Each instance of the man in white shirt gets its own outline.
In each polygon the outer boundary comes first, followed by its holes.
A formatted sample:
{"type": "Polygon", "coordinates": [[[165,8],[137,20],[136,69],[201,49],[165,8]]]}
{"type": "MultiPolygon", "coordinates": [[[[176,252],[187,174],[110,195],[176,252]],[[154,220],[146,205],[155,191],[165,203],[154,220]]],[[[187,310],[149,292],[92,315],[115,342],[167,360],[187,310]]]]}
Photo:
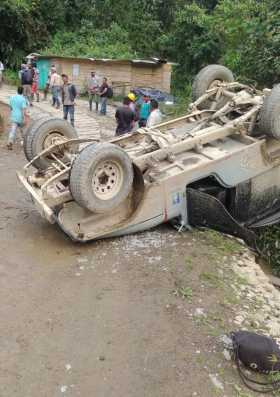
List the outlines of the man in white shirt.
{"type": "Polygon", "coordinates": [[[55,68],[53,67],[52,66],[51,71],[50,86],[52,91],[53,101],[52,106],[56,107],[58,110],[60,107],[60,102],[59,95],[61,90],[62,82],[61,76],[57,73],[55,68]]]}
{"type": "Polygon", "coordinates": [[[147,121],[146,127],[149,127],[147,128],[160,124],[162,121],[162,114],[159,109],[158,106],[158,102],[155,100],[153,99],[150,101],[151,111],[147,121]]]}
{"type": "Polygon", "coordinates": [[[0,60],[0,87],[2,85],[3,81],[3,76],[4,66],[2,62],[0,60]]]}

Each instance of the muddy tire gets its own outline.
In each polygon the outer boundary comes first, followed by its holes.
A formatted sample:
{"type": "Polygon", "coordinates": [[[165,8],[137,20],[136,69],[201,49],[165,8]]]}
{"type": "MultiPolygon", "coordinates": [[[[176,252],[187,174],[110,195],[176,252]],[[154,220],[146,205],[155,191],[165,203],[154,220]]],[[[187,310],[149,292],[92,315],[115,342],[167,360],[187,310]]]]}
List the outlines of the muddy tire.
{"type": "Polygon", "coordinates": [[[262,133],[274,138],[278,140],[280,139],[280,83],[272,89],[270,94],[265,97],[263,105],[260,114],[259,129],[262,133]]]}
{"type": "MultiPolygon", "coordinates": [[[[194,80],[192,88],[192,98],[194,102],[200,97],[205,94],[208,89],[215,86],[215,83],[219,81],[222,82],[234,82],[234,77],[231,71],[227,68],[221,65],[210,65],[203,68],[197,75],[194,80]]],[[[205,109],[210,108],[212,102],[209,98],[209,100],[205,101],[199,106],[201,109],[205,109]]],[[[218,103],[217,108],[221,108],[229,100],[226,98],[221,98],[218,103]]]]}
{"type": "MultiPolygon", "coordinates": [[[[78,137],[75,129],[66,121],[62,119],[53,117],[43,118],[36,121],[27,131],[25,136],[24,145],[24,151],[27,159],[30,161],[42,151],[60,139],[63,138],[73,139],[78,137]]],[[[37,169],[44,169],[50,166],[52,159],[47,157],[42,157],[36,160],[33,164],[37,169]]],[[[65,162],[66,160],[63,155],[63,153],[57,153],[61,161],[65,162]]]]}
{"type": "Polygon", "coordinates": [[[49,117],[45,115],[37,119],[31,121],[28,127],[25,132],[23,140],[23,148],[25,156],[28,161],[31,161],[33,157],[31,157],[31,151],[29,150],[29,146],[27,142],[28,137],[34,133],[32,131],[34,128],[37,129],[37,125],[40,125],[43,119],[45,120],[49,117]]]}
{"type": "Polygon", "coordinates": [[[110,212],[121,204],[127,197],[131,191],[133,180],[133,168],[132,163],[127,153],[117,146],[109,143],[99,143],[87,146],[76,158],[72,166],[70,177],[70,190],[75,201],[84,208],[96,213],[103,213],[110,212]]]}

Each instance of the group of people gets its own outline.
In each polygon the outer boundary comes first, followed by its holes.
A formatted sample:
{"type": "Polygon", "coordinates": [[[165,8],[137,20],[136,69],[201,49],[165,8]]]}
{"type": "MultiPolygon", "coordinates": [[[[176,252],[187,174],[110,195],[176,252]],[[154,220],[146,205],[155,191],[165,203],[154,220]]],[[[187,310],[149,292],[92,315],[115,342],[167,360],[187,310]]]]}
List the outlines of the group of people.
{"type": "MultiPolygon", "coordinates": [[[[123,104],[117,108],[115,115],[117,124],[116,131],[116,135],[121,135],[132,131],[137,127],[137,123],[139,127],[151,127],[160,123],[162,119],[162,115],[159,109],[159,106],[157,101],[146,96],[138,99],[134,92],[130,92],[123,100],[123,104]]],[[[93,103],[95,103],[95,111],[98,112],[100,107],[100,114],[105,115],[107,110],[107,99],[110,97],[109,92],[110,88],[108,85],[107,78],[103,78],[102,84],[100,85],[99,80],[94,70],[92,71],[87,82],[87,87],[89,102],[89,110],[93,111],[93,103]]]]}
{"type": "MultiPolygon", "coordinates": [[[[124,99],[122,105],[117,108],[115,115],[117,125],[116,132],[116,136],[131,132],[138,127],[151,127],[160,123],[162,118],[157,101],[146,96],[138,98],[134,92],[130,92],[124,99]]],[[[16,138],[16,132],[19,127],[22,134],[22,128],[26,123],[28,116],[27,109],[32,103],[36,95],[37,100],[39,103],[39,93],[38,89],[39,75],[39,71],[35,62],[27,64],[22,64],[19,73],[19,78],[22,85],[18,87],[17,94],[10,98],[11,116],[12,125],[9,133],[8,144],[8,149],[12,149],[16,138]]],[[[56,67],[52,65],[49,73],[47,82],[44,91],[44,99],[47,100],[47,95],[50,89],[52,96],[52,106],[59,109],[62,99],[63,109],[63,117],[66,121],[69,115],[71,125],[74,126],[75,101],[77,94],[77,90],[74,84],[70,82],[66,74],[61,75],[57,72],[56,67]]],[[[108,84],[107,77],[103,78],[101,84],[94,71],[92,71],[88,80],[87,85],[89,104],[89,110],[92,111],[94,102],[96,112],[100,112],[101,115],[106,115],[107,111],[107,101],[111,96],[111,88],[108,84]]],[[[0,80],[1,78],[1,61],[0,63],[0,80]]]]}
{"type": "Polygon", "coordinates": [[[110,96],[111,98],[110,92],[111,90],[108,84],[108,81],[106,77],[103,78],[102,83],[101,85],[98,78],[96,75],[95,71],[92,71],[89,78],[87,83],[87,87],[89,102],[89,107],[90,111],[92,111],[93,101],[95,104],[95,109],[98,114],[99,108],[99,104],[100,106],[100,114],[102,115],[106,115],[107,111],[107,101],[110,96]]]}
{"type": "MultiPolygon", "coordinates": [[[[21,83],[17,90],[17,94],[11,97],[9,102],[11,110],[11,126],[8,138],[8,142],[7,146],[9,150],[13,150],[13,145],[15,141],[17,129],[19,129],[23,138],[23,128],[27,123],[28,115],[27,110],[28,106],[33,106],[32,103],[35,93],[37,97],[37,101],[39,101],[38,81],[39,73],[36,64],[32,63],[26,65],[22,64],[19,76],[21,83]]],[[[74,126],[74,109],[75,99],[77,95],[77,91],[74,84],[70,83],[67,75],[65,74],[60,75],[56,72],[56,68],[52,66],[47,84],[48,86],[44,93],[46,99],[48,89],[51,88],[52,92],[52,105],[59,109],[60,105],[60,94],[62,98],[63,108],[63,116],[66,121],[69,115],[71,124],[74,126]]]]}
{"type": "Polygon", "coordinates": [[[147,95],[142,98],[137,98],[134,92],[131,92],[124,98],[122,106],[118,107],[115,114],[116,122],[117,122],[116,135],[120,135],[134,131],[138,122],[138,127],[151,127],[161,123],[162,119],[162,115],[159,109],[159,103],[154,99],[150,99],[147,95]]]}
{"type": "Polygon", "coordinates": [[[57,71],[55,65],[52,65],[50,70],[44,91],[44,100],[47,100],[47,95],[49,90],[51,90],[52,96],[52,106],[56,108],[56,109],[60,109],[60,103],[61,105],[60,96],[62,101],[63,107],[63,116],[66,121],[69,114],[70,122],[74,127],[75,99],[77,95],[77,90],[74,84],[69,81],[68,75],[64,74],[60,75],[57,71]]]}
{"type": "Polygon", "coordinates": [[[33,105],[32,103],[36,95],[37,102],[39,102],[39,91],[38,87],[39,79],[39,70],[37,67],[36,61],[28,64],[22,64],[19,72],[18,75],[21,85],[23,89],[23,94],[25,97],[27,101],[30,106],[34,106],[33,105]]]}

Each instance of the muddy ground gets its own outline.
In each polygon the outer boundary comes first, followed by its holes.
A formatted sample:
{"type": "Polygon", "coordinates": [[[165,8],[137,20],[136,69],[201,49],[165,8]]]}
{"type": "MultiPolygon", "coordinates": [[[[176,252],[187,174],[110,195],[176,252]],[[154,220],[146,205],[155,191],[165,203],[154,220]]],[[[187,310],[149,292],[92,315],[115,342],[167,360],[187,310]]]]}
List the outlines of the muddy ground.
{"type": "Polygon", "coordinates": [[[56,227],[45,222],[34,209],[28,196],[17,181],[15,172],[25,163],[19,144],[12,153],[5,149],[5,137],[0,138],[0,249],[1,253],[0,272],[0,345],[0,397],[56,397],[60,396],[105,397],[151,397],[232,396],[247,397],[252,395],[242,387],[232,363],[226,360],[218,337],[227,331],[238,328],[233,320],[246,302],[236,290],[247,282],[232,270],[232,262],[241,259],[245,248],[234,241],[211,232],[188,232],[179,234],[168,225],[141,234],[89,243],[84,245],[73,243],[56,227]]]}

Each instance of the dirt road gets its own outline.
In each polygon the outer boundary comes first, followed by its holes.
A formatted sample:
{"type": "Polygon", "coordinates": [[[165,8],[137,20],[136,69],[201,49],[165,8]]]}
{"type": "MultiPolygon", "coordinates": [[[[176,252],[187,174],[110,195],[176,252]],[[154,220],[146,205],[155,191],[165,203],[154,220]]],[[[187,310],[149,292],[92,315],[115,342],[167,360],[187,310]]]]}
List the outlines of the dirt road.
{"type": "Polygon", "coordinates": [[[0,139],[0,249],[1,253],[0,272],[0,397],[53,397],[64,396],[121,397],[242,396],[238,378],[231,364],[224,359],[217,337],[233,327],[233,319],[241,304],[231,288],[240,283],[229,267],[232,256],[239,257],[244,249],[231,240],[197,232],[179,234],[167,225],[138,235],[78,245],[72,242],[56,227],[46,223],[34,209],[27,194],[19,187],[15,172],[24,162],[20,147],[11,153],[6,150],[3,135],[0,139]]]}

